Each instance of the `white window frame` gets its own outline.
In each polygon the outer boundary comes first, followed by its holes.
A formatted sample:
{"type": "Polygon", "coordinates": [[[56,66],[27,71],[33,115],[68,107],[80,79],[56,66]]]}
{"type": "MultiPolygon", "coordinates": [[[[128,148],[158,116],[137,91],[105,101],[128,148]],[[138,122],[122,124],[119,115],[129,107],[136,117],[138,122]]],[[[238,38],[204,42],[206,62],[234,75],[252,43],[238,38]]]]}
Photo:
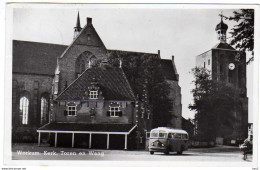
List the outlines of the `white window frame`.
{"type": "Polygon", "coordinates": [[[77,114],[77,105],[75,104],[76,105],[72,106],[67,105],[67,116],[76,116],[77,114]],[[74,114],[71,113],[74,112],[74,114]]]}
{"type": "Polygon", "coordinates": [[[119,117],[119,113],[121,110],[120,109],[120,105],[116,106],[108,106],[110,107],[109,111],[110,113],[110,117],[119,117]],[[117,116],[116,114],[117,112],[117,116]]]}
{"type": "Polygon", "coordinates": [[[89,93],[89,99],[98,99],[98,90],[90,90],[89,93]]]}

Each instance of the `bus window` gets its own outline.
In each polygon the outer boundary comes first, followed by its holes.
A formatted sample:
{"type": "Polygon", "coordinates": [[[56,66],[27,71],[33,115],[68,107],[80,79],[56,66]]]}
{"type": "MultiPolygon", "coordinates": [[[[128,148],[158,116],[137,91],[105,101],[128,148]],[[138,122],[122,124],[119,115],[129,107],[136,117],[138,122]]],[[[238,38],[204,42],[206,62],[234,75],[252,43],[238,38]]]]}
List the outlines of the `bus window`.
{"type": "Polygon", "coordinates": [[[182,139],[188,140],[186,139],[188,139],[188,135],[186,134],[182,134],[182,139]]]}
{"type": "Polygon", "coordinates": [[[167,138],[167,133],[161,133],[160,131],[159,136],[161,138],[167,138]]]}
{"type": "Polygon", "coordinates": [[[167,138],[167,133],[164,131],[159,131],[159,138],[167,138]]]}
{"type": "Polygon", "coordinates": [[[181,134],[175,133],[173,135],[174,140],[175,139],[181,139],[181,134]]]}
{"type": "Polygon", "coordinates": [[[153,138],[158,138],[158,131],[153,131],[152,133],[151,131],[150,137],[153,138]]]}

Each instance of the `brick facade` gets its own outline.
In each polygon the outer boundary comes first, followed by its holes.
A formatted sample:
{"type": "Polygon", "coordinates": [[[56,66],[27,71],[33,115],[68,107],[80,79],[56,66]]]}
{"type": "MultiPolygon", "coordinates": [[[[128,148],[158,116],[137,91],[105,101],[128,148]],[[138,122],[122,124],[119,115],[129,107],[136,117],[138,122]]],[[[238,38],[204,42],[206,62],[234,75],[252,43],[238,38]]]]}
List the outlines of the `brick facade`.
{"type": "Polygon", "coordinates": [[[247,133],[248,115],[248,103],[246,81],[246,54],[243,52],[235,50],[231,46],[226,43],[219,43],[210,50],[200,55],[196,56],[196,66],[207,69],[210,73],[213,80],[224,82],[228,86],[233,87],[237,94],[240,97],[236,99],[235,104],[233,111],[234,120],[233,123],[233,130],[227,129],[224,130],[228,135],[223,136],[222,134],[219,134],[219,137],[229,141],[229,143],[231,139],[237,140],[235,139],[241,139],[245,138],[247,133]],[[234,63],[235,67],[233,71],[229,67],[230,63],[234,63]]]}
{"type": "Polygon", "coordinates": [[[52,80],[53,82],[53,76],[43,75],[27,74],[15,73],[13,74],[12,95],[12,113],[13,141],[15,142],[19,141],[32,142],[36,140],[37,135],[36,130],[41,126],[40,122],[41,116],[41,97],[50,95],[52,80]],[[21,122],[21,117],[19,109],[20,101],[20,97],[27,92],[29,99],[29,103],[28,124],[24,126],[21,122]]]}

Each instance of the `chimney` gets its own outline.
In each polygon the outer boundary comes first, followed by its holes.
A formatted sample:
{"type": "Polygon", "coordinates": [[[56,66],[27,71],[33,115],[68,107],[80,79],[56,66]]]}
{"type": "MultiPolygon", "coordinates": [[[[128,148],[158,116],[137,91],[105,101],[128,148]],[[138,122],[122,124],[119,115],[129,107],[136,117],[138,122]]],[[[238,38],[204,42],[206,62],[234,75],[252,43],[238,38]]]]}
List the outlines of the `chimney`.
{"type": "Polygon", "coordinates": [[[172,57],[172,61],[174,62],[174,54],[172,57]]]}
{"type": "Polygon", "coordinates": [[[92,25],[92,18],[87,17],[87,25],[92,25]]]}
{"type": "Polygon", "coordinates": [[[158,50],[158,57],[161,58],[160,54],[160,50],[158,50]]]}

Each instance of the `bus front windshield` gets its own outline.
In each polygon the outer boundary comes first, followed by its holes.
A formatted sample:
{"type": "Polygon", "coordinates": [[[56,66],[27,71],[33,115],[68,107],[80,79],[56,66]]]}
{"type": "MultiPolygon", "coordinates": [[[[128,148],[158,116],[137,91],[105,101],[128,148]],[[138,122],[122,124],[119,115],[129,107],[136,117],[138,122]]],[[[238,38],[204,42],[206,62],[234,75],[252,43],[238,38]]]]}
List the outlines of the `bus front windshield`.
{"type": "Polygon", "coordinates": [[[152,138],[167,138],[167,133],[163,131],[153,131],[150,136],[152,138]]]}

